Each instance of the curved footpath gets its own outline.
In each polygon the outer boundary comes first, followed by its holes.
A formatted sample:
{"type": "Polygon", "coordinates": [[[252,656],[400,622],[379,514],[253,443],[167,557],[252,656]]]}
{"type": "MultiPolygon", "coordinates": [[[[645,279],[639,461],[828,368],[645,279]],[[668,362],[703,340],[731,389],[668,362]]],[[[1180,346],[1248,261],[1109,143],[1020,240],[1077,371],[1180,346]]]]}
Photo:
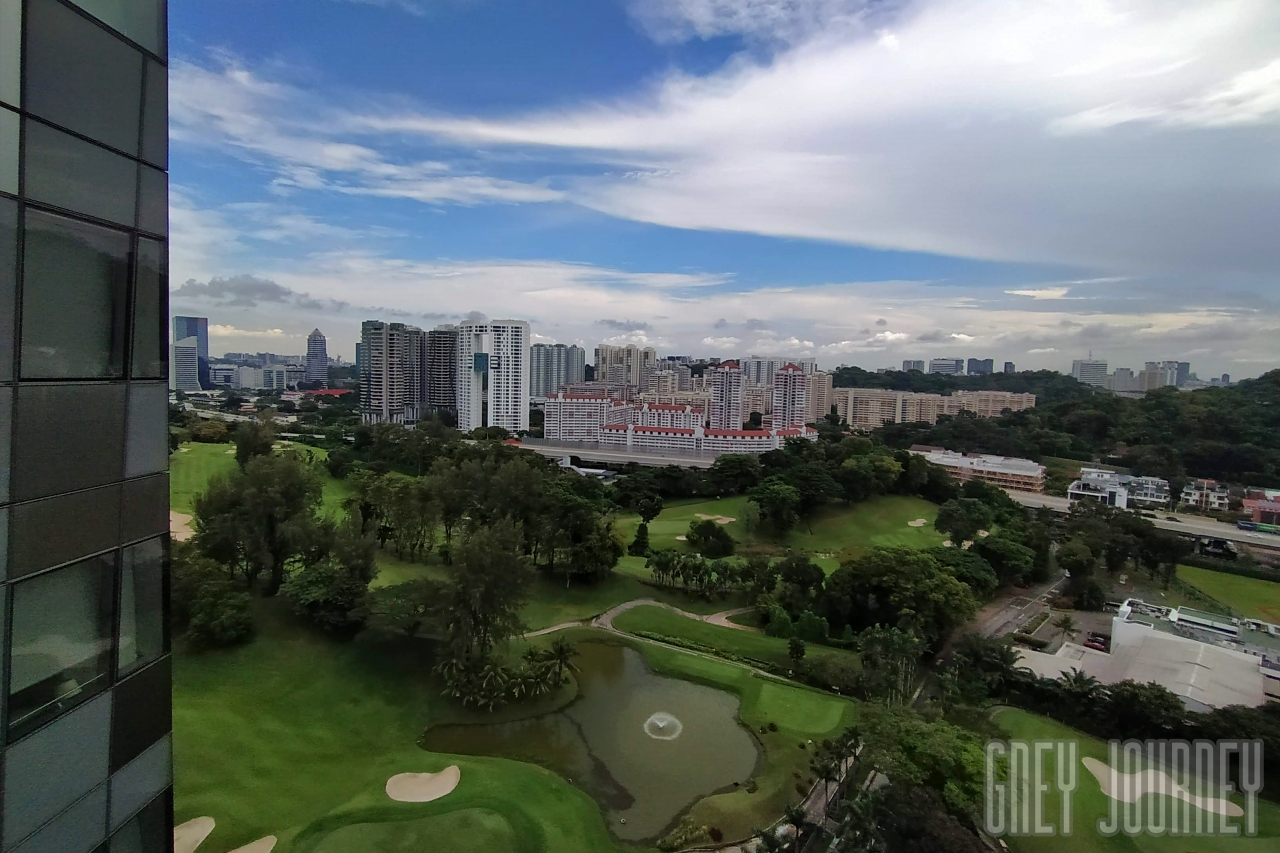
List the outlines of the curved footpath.
{"type": "Polygon", "coordinates": [[[589,626],[624,633],[614,627],[613,620],[627,611],[642,606],[654,606],[670,611],[685,617],[718,626],[739,630],[756,631],[756,629],[730,622],[730,617],[750,612],[753,607],[743,607],[719,612],[707,615],[694,614],[669,604],[650,599],[636,599],[618,605],[588,621],[582,620],[566,622],[523,634],[523,638],[532,638],[551,634],[568,628],[589,626]]]}

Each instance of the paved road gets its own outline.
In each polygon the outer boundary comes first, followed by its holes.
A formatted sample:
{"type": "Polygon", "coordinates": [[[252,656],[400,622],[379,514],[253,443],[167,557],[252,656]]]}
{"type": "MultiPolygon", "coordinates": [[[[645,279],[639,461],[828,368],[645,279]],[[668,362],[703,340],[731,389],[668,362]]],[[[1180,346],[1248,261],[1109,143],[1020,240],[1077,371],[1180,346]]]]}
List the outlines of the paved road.
{"type": "Polygon", "coordinates": [[[682,455],[660,455],[636,450],[620,449],[587,449],[571,445],[549,445],[524,442],[520,447],[545,456],[560,459],[574,455],[585,462],[616,464],[623,464],[633,462],[642,466],[664,467],[670,465],[697,468],[710,468],[714,461],[714,456],[682,455]]]}
{"type": "MultiPolygon", "coordinates": [[[[1217,538],[1262,548],[1280,549],[1280,535],[1241,530],[1233,525],[1198,516],[1176,513],[1160,513],[1154,518],[1148,518],[1157,528],[1185,535],[1217,538]],[[1176,521],[1169,521],[1168,515],[1175,517],[1176,521]]],[[[1006,490],[1012,498],[1023,505],[1034,508],[1046,507],[1062,513],[1070,512],[1070,502],[1067,498],[1043,494],[1006,490]]]]}
{"type": "Polygon", "coordinates": [[[1011,631],[1022,621],[1030,615],[1039,611],[1056,597],[1061,586],[1065,584],[1066,578],[1060,578],[1023,590],[1019,590],[1010,596],[998,599],[990,603],[981,610],[973,623],[973,632],[986,637],[999,637],[1011,631]]]}
{"type": "Polygon", "coordinates": [[[611,631],[617,631],[613,624],[614,619],[627,611],[640,606],[654,606],[676,613],[684,617],[731,629],[750,631],[757,631],[757,629],[737,624],[729,621],[730,617],[750,612],[753,607],[742,607],[705,615],[691,613],[671,605],[651,599],[638,599],[622,603],[589,621],[581,620],[566,622],[523,634],[525,638],[539,637],[572,627],[589,626],[611,631]]]}

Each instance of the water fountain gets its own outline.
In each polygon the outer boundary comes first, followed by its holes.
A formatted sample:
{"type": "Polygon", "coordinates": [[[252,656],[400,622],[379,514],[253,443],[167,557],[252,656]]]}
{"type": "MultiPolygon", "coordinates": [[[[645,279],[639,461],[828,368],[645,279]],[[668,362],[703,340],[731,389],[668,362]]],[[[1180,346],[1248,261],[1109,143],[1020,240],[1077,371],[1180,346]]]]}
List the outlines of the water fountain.
{"type": "Polygon", "coordinates": [[[669,713],[660,711],[655,713],[648,718],[643,727],[646,734],[653,739],[667,741],[674,740],[679,737],[683,730],[683,726],[679,719],[669,713]]]}

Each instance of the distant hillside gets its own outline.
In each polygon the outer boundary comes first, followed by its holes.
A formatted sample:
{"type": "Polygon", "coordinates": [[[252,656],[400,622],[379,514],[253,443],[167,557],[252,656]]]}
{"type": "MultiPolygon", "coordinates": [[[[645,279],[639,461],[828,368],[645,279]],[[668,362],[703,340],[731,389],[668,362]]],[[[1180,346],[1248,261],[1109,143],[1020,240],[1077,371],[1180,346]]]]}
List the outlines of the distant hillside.
{"type": "Polygon", "coordinates": [[[889,424],[876,432],[890,447],[907,447],[914,443],[942,445],[958,451],[992,453],[1040,459],[1046,456],[1086,460],[1106,458],[1139,474],[1161,476],[1176,482],[1197,476],[1256,486],[1280,487],[1280,369],[1230,387],[1185,392],[1170,388],[1152,392],[1142,399],[1123,398],[1077,384],[1071,377],[1050,372],[964,377],[897,373],[875,374],[853,368],[838,371],[836,384],[845,387],[876,387],[940,393],[986,388],[1037,393],[1037,408],[988,420],[967,416],[943,419],[937,424],[889,424]]]}

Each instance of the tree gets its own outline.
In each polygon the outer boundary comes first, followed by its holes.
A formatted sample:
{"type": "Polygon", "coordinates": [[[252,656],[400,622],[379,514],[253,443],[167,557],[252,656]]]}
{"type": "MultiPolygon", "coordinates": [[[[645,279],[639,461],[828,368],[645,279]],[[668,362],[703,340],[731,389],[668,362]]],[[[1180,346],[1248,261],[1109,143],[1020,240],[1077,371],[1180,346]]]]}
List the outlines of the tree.
{"type": "Polygon", "coordinates": [[[336,529],[324,553],[293,573],[281,588],[282,594],[293,603],[295,610],[322,630],[333,633],[345,633],[361,627],[365,618],[364,606],[369,584],[377,572],[374,559],[375,545],[372,537],[361,533],[358,520],[348,517],[336,529]]]}
{"type": "Polygon", "coordinates": [[[934,527],[941,532],[950,534],[952,540],[957,546],[962,542],[976,539],[978,530],[990,528],[993,522],[993,515],[991,509],[981,501],[971,498],[960,498],[947,501],[939,508],[934,527]]]}
{"type": "Polygon", "coordinates": [[[826,576],[824,571],[808,557],[807,552],[798,552],[790,555],[777,564],[777,570],[781,585],[778,598],[780,603],[794,619],[812,608],[820,598],[826,576]]]}
{"type": "Polygon", "coordinates": [[[664,504],[662,497],[655,492],[647,492],[636,497],[633,502],[634,509],[641,518],[642,523],[646,525],[658,516],[662,511],[664,504]]]}
{"type": "Polygon", "coordinates": [[[554,639],[547,652],[547,660],[554,675],[554,681],[557,686],[564,683],[565,677],[569,672],[578,671],[572,660],[579,654],[573,643],[561,636],[554,639]]]}
{"type": "Polygon", "coordinates": [[[1123,733],[1124,737],[1142,739],[1168,737],[1179,728],[1186,715],[1186,709],[1181,700],[1165,687],[1154,683],[1140,684],[1130,679],[1109,686],[1106,690],[1105,713],[1114,731],[1123,733]]]}
{"type": "Polygon", "coordinates": [[[799,665],[805,656],[806,652],[806,644],[801,638],[793,636],[788,639],[788,655],[794,665],[799,665]]]}
{"type": "Polygon", "coordinates": [[[762,524],[766,526],[777,536],[783,536],[794,527],[798,518],[797,514],[801,499],[800,493],[780,477],[775,475],[767,478],[748,492],[750,500],[758,505],[762,524]]]}
{"type": "Polygon", "coordinates": [[[832,623],[839,626],[850,624],[858,631],[875,624],[892,625],[915,632],[929,645],[933,645],[955,627],[969,621],[976,611],[976,602],[970,589],[926,553],[900,548],[895,549],[877,548],[862,557],[845,561],[826,581],[822,607],[832,623]]]}
{"type": "Polygon", "coordinates": [[[819,508],[840,494],[840,487],[830,474],[825,463],[815,461],[799,465],[786,472],[785,479],[798,493],[797,512],[808,524],[819,508]]]}
{"type": "Polygon", "coordinates": [[[829,636],[829,625],[827,620],[810,610],[804,610],[795,623],[795,635],[799,638],[809,642],[818,643],[825,643],[829,636]]]}
{"type": "Polygon", "coordinates": [[[533,581],[533,571],[523,552],[521,533],[513,521],[503,519],[471,532],[453,548],[453,560],[445,593],[449,618],[446,627],[446,642],[451,654],[468,664],[487,660],[493,646],[521,632],[520,611],[526,600],[533,581]]]}
{"type": "Polygon", "coordinates": [[[1070,614],[1065,613],[1060,616],[1052,623],[1052,627],[1056,630],[1059,636],[1064,642],[1074,636],[1078,633],[1076,622],[1070,614]]]}
{"type": "Polygon", "coordinates": [[[866,699],[900,707],[909,703],[913,692],[916,668],[923,650],[923,643],[915,634],[892,627],[876,625],[863,631],[856,641],[863,665],[863,688],[866,699]]]}
{"type": "Polygon", "coordinates": [[[762,478],[761,466],[755,455],[741,454],[724,454],[716,458],[708,472],[708,479],[717,493],[730,495],[744,493],[756,486],[762,478]]]}
{"type": "Polygon", "coordinates": [[[649,537],[648,524],[643,521],[637,526],[636,534],[628,549],[628,553],[632,556],[646,556],[649,552],[649,537]]]}
{"type": "Polygon", "coordinates": [[[687,544],[698,553],[713,559],[730,556],[734,553],[735,542],[724,526],[713,519],[694,519],[690,523],[686,537],[687,544]]]}
{"type": "Polygon", "coordinates": [[[344,479],[347,475],[348,471],[353,460],[351,453],[343,448],[337,448],[330,451],[326,460],[326,467],[330,475],[335,479],[344,479]]]}
{"type": "Polygon", "coordinates": [[[1100,712],[1099,705],[1105,694],[1101,684],[1097,679],[1077,668],[1073,668],[1068,672],[1064,673],[1059,680],[1062,692],[1077,719],[1090,719],[1100,712]]]}
{"type": "Polygon", "coordinates": [[[202,443],[223,443],[227,441],[228,431],[224,421],[212,419],[205,419],[195,424],[191,429],[191,436],[194,441],[202,443]]]}
{"type": "Polygon", "coordinates": [[[252,637],[254,630],[250,599],[247,593],[236,589],[229,581],[201,587],[192,602],[187,634],[193,644],[198,647],[227,647],[245,642],[252,637]]]}
{"type": "Polygon", "coordinates": [[[1012,584],[1023,582],[1032,571],[1036,561],[1035,551],[1004,535],[1003,531],[990,536],[976,539],[971,549],[988,562],[1001,584],[1012,584]]]}
{"type": "Polygon", "coordinates": [[[275,440],[275,433],[270,425],[259,421],[247,421],[240,424],[235,431],[236,460],[243,469],[252,457],[271,455],[275,440]]]}
{"type": "Polygon", "coordinates": [[[936,851],[948,853],[984,853],[987,849],[975,833],[957,816],[949,812],[944,797],[929,787],[900,785],[895,782],[884,793],[881,807],[877,812],[879,819],[877,829],[886,853],[915,853],[919,851],[936,851]]]}
{"type": "Polygon", "coordinates": [[[969,586],[977,599],[986,599],[999,585],[999,579],[989,562],[973,549],[947,548],[935,548],[928,552],[937,562],[959,580],[969,586]]]}

